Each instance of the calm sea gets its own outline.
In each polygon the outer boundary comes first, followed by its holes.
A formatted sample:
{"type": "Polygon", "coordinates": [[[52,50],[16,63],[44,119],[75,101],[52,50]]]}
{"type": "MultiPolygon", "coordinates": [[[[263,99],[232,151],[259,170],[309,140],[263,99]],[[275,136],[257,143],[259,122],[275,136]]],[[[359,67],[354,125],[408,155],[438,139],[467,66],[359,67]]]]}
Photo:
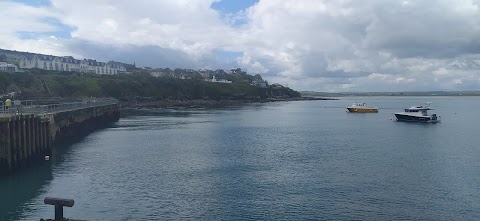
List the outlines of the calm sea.
{"type": "Polygon", "coordinates": [[[480,220],[480,97],[368,97],[364,98],[345,98],[335,101],[284,102],[252,105],[226,109],[147,112],[132,114],[123,118],[112,127],[97,131],[71,146],[59,147],[51,160],[12,176],[0,178],[0,220],[36,220],[53,217],[54,208],[43,204],[44,197],[49,196],[75,199],[74,208],[65,208],[65,217],[92,220],[480,220]],[[403,123],[391,120],[395,111],[432,101],[433,112],[442,116],[442,123],[434,124],[403,123]],[[378,114],[347,114],[344,108],[355,101],[362,101],[381,108],[378,114]]]}

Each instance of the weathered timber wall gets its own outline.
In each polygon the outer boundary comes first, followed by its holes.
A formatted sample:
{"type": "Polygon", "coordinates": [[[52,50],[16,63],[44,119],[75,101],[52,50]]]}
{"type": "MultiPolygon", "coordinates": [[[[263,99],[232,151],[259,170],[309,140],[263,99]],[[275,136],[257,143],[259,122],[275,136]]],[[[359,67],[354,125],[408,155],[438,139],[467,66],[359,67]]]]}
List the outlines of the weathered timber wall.
{"type": "Polygon", "coordinates": [[[118,120],[120,116],[119,111],[119,107],[116,103],[111,105],[99,106],[80,109],[74,111],[60,112],[49,116],[49,129],[51,136],[51,140],[55,143],[62,142],[77,138],[82,137],[96,129],[118,120]]]}
{"type": "Polygon", "coordinates": [[[84,136],[91,132],[97,128],[103,127],[107,124],[118,120],[120,115],[118,104],[110,104],[112,105],[97,106],[45,115],[16,115],[0,118],[0,174],[8,173],[25,166],[35,161],[43,158],[51,153],[56,143],[63,142],[67,142],[73,139],[84,136]]]}
{"type": "Polygon", "coordinates": [[[0,118],[0,173],[5,173],[24,166],[36,159],[40,159],[47,154],[51,148],[48,135],[49,135],[48,128],[49,123],[47,118],[33,115],[15,115],[13,116],[0,118]]]}

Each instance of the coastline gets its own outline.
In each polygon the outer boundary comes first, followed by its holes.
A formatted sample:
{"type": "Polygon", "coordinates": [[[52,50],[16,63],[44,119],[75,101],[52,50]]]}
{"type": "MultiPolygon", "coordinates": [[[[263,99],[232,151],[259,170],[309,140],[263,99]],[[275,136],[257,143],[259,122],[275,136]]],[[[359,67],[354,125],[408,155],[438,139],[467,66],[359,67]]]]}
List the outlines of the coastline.
{"type": "Polygon", "coordinates": [[[212,108],[232,106],[236,106],[245,104],[258,103],[280,102],[297,101],[307,101],[330,100],[339,100],[335,98],[315,97],[292,97],[294,98],[286,97],[271,98],[233,99],[222,99],[218,100],[208,99],[196,99],[192,100],[184,99],[159,99],[144,97],[136,97],[132,98],[124,98],[120,100],[121,109],[177,109],[200,108],[212,108]]]}

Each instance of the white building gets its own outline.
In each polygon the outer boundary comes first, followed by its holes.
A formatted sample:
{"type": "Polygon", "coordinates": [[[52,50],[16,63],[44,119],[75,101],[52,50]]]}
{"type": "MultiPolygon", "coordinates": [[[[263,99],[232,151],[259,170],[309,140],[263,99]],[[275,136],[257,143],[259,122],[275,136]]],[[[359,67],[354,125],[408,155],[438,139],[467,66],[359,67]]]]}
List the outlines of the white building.
{"type": "Polygon", "coordinates": [[[253,80],[251,84],[253,86],[259,87],[262,88],[267,88],[268,86],[268,82],[264,80],[255,79],[257,80],[253,80]]]}
{"type": "Polygon", "coordinates": [[[18,70],[17,66],[13,64],[9,64],[5,62],[0,62],[0,71],[4,72],[13,73],[18,71],[18,70]]]}
{"type": "Polygon", "coordinates": [[[225,79],[221,78],[216,78],[214,75],[212,79],[205,79],[205,81],[216,83],[232,83],[232,81],[229,81],[225,79]]]}
{"type": "Polygon", "coordinates": [[[45,55],[37,54],[32,54],[30,55],[24,55],[19,59],[20,68],[24,69],[28,69],[37,68],[46,70],[67,71],[72,71],[90,73],[112,75],[117,74],[120,72],[124,72],[127,70],[121,66],[96,61],[91,59],[77,60],[70,56],[61,57],[45,55]]]}

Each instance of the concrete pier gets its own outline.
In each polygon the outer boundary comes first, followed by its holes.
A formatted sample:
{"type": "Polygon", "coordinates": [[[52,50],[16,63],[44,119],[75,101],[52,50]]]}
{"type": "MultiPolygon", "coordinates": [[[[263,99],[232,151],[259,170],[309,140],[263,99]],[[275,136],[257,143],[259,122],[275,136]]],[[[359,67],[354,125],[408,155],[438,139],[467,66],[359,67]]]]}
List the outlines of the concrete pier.
{"type": "Polygon", "coordinates": [[[33,114],[27,114],[23,113],[0,117],[0,174],[4,173],[8,173],[25,166],[50,154],[54,149],[55,143],[67,141],[76,137],[86,135],[95,129],[104,125],[119,120],[119,105],[115,103],[101,105],[88,105],[84,107],[79,107],[69,110],[61,110],[49,113],[33,114]]]}

